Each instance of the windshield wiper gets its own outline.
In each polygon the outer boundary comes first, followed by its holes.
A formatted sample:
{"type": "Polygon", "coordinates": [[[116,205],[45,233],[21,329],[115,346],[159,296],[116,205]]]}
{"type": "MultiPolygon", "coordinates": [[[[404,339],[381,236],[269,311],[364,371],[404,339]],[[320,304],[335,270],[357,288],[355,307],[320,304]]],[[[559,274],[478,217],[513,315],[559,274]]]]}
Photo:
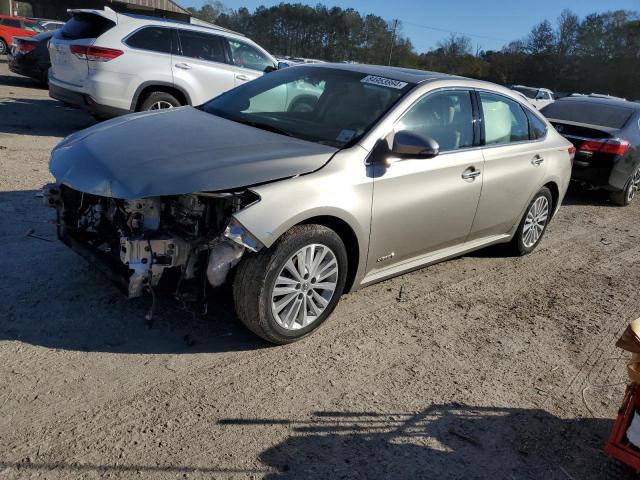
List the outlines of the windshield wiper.
{"type": "Polygon", "coordinates": [[[288,136],[293,138],[294,135],[287,131],[276,126],[267,123],[252,121],[253,120],[236,119],[232,119],[237,122],[257,128],[288,136]]]}

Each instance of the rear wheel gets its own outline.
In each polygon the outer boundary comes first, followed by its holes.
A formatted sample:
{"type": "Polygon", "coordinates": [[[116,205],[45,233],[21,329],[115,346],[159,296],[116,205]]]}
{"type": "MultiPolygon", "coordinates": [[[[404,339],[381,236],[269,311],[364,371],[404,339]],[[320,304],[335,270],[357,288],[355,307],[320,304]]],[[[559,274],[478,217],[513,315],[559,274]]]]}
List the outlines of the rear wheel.
{"type": "Polygon", "coordinates": [[[624,190],[617,192],[613,192],[610,197],[612,201],[616,204],[620,206],[628,206],[633,200],[636,196],[640,190],[640,167],[638,167],[630,177],[626,185],[624,190]]]}
{"type": "Polygon", "coordinates": [[[535,196],[529,205],[512,241],[511,245],[513,252],[519,255],[525,255],[531,253],[537,246],[543,237],[552,214],[553,197],[550,191],[547,187],[543,187],[535,196]]]}
{"type": "Polygon", "coordinates": [[[151,92],[146,98],[140,107],[140,111],[148,111],[166,109],[174,108],[182,106],[182,103],[174,96],[168,93],[164,92],[151,92]]]}
{"type": "Polygon", "coordinates": [[[0,55],[7,55],[8,51],[8,47],[6,42],[1,38],[0,39],[0,55]]]}
{"type": "Polygon", "coordinates": [[[303,338],[321,325],[334,310],[344,289],[347,272],[347,256],[345,247],[339,236],[332,230],[320,225],[298,225],[287,232],[270,248],[244,258],[236,271],[233,289],[234,302],[239,318],[251,331],[269,342],[277,344],[287,344],[303,338]]]}

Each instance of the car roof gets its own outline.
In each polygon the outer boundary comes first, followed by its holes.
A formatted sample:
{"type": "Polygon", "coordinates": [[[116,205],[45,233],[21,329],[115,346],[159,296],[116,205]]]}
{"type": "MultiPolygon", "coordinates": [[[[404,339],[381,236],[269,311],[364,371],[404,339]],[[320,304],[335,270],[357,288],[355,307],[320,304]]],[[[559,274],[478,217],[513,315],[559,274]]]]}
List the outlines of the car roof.
{"type": "Polygon", "coordinates": [[[119,16],[127,17],[133,19],[146,23],[158,24],[168,26],[174,26],[179,25],[203,31],[212,31],[221,32],[239,37],[245,39],[247,38],[242,34],[229,29],[212,24],[206,25],[192,23],[185,21],[152,16],[126,13],[118,13],[119,16]]]}
{"type": "Polygon", "coordinates": [[[313,68],[329,68],[356,72],[365,74],[392,78],[399,81],[416,84],[433,80],[460,79],[465,79],[467,78],[436,72],[398,67],[364,64],[325,63],[318,63],[314,64],[302,64],[305,66],[313,68]]]}
{"type": "Polygon", "coordinates": [[[0,18],[3,18],[14,19],[28,22],[37,23],[35,20],[25,17],[18,16],[4,15],[0,15],[0,18]]]}

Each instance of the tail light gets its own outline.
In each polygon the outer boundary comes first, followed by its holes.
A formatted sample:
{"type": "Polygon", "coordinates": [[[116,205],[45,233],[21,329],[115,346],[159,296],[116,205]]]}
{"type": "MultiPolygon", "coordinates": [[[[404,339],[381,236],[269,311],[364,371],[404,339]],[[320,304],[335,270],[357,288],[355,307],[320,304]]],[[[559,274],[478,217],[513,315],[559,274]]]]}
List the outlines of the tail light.
{"type": "Polygon", "coordinates": [[[577,150],[575,146],[570,146],[572,147],[568,147],[568,151],[570,158],[570,159],[572,166],[575,158],[575,155],[577,150]]]}
{"type": "Polygon", "coordinates": [[[584,142],[580,147],[580,151],[605,153],[615,155],[624,155],[629,150],[630,146],[629,141],[622,139],[609,139],[605,141],[599,141],[593,140],[584,142]]]}
{"type": "Polygon", "coordinates": [[[90,61],[107,62],[122,55],[124,52],[120,50],[93,46],[70,45],[70,52],[81,59],[90,61]]]}
{"type": "Polygon", "coordinates": [[[27,54],[31,52],[37,48],[37,44],[33,43],[29,43],[21,42],[15,46],[15,52],[21,54],[27,54]]]}

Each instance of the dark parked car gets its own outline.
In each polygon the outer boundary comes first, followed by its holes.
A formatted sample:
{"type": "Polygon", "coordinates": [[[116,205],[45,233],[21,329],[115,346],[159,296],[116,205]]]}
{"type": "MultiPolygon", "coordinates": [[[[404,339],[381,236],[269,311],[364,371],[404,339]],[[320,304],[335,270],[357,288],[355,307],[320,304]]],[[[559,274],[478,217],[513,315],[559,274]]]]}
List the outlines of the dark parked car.
{"type": "Polygon", "coordinates": [[[563,98],[540,110],[554,126],[558,132],[574,144],[577,149],[571,178],[589,189],[603,189],[609,192],[613,202],[624,207],[633,200],[640,188],[640,104],[613,97],[608,97],[601,95],[583,95],[563,98]]]}
{"type": "Polygon", "coordinates": [[[15,73],[35,79],[45,84],[47,83],[48,75],[48,70],[51,65],[49,51],[47,47],[48,41],[56,33],[54,31],[41,33],[33,37],[14,37],[14,45],[9,56],[9,69],[15,73]]]}

